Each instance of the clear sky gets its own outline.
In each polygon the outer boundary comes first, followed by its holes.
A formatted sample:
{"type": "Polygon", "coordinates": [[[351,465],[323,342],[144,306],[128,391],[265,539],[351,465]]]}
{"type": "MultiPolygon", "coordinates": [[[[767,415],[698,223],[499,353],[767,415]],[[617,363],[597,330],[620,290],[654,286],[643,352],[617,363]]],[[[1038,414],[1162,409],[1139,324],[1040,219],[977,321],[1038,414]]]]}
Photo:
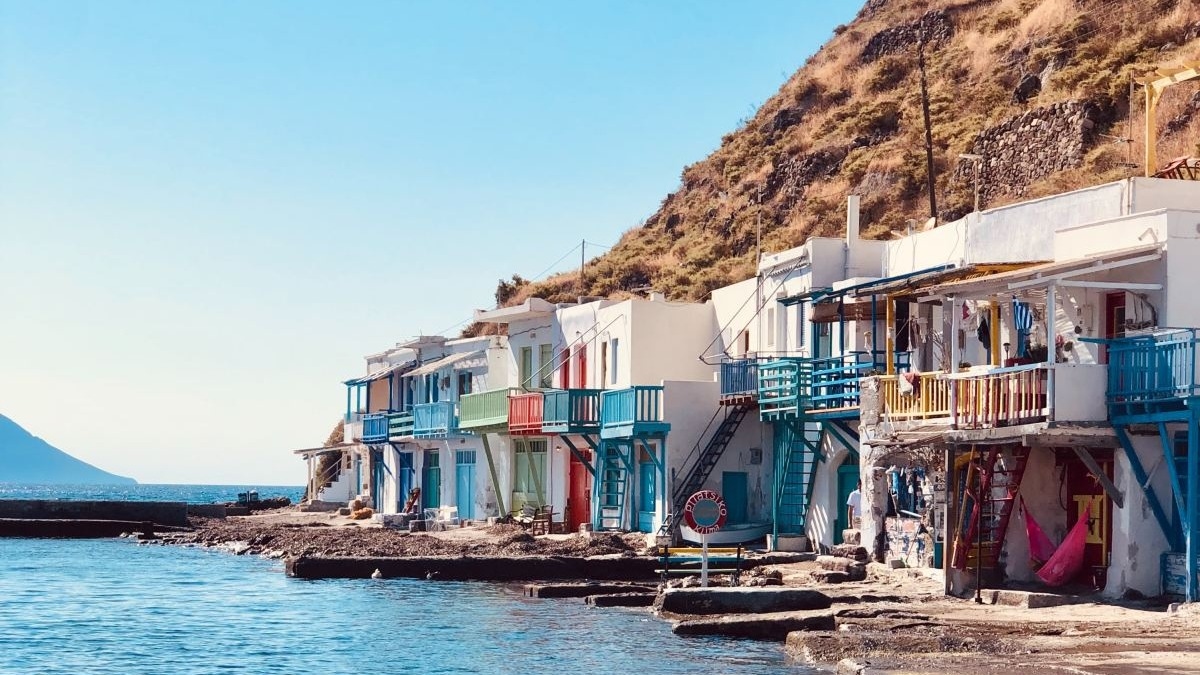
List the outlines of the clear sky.
{"type": "Polygon", "coordinates": [[[102,468],[152,483],[303,484],[304,470],[292,449],[319,446],[344,410],[344,380],[364,372],[363,356],[411,335],[449,329],[491,303],[496,281],[513,273],[535,276],[583,239],[608,245],[655,210],[685,166],[706,156],[857,10],[858,3],[803,0],[531,2],[64,2],[0,0],[0,411],[57,446],[102,468]]]}

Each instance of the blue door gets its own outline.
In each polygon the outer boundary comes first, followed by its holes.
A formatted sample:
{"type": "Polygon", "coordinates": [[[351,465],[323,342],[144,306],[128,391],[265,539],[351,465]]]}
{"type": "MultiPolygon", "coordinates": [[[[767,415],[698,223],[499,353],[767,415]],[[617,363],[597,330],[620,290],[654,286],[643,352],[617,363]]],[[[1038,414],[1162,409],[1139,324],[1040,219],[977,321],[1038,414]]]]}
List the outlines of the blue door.
{"type": "Polygon", "coordinates": [[[398,462],[398,469],[396,477],[397,485],[397,512],[403,512],[408,496],[409,491],[413,488],[413,460],[412,453],[408,452],[397,452],[398,462]]]}
{"type": "Polygon", "coordinates": [[[744,472],[722,472],[722,495],[727,507],[727,524],[740,524],[748,522],[748,508],[749,504],[748,485],[748,474],[744,472]]]}
{"type": "Polygon", "coordinates": [[[837,516],[834,525],[833,540],[835,544],[843,544],[843,531],[850,528],[851,524],[847,519],[847,502],[851,493],[856,489],[859,478],[859,464],[848,457],[837,470],[838,490],[836,509],[837,516]]]}
{"type": "Polygon", "coordinates": [[[456,505],[460,519],[474,519],[475,472],[476,450],[456,451],[456,505]]]}
{"type": "Polygon", "coordinates": [[[373,503],[376,509],[382,511],[382,500],[385,482],[385,467],[383,461],[383,451],[372,449],[370,454],[372,479],[371,486],[371,495],[373,503]]]}
{"type": "Polygon", "coordinates": [[[651,532],[654,528],[655,510],[657,499],[657,471],[656,466],[642,450],[641,453],[642,457],[639,463],[639,485],[637,506],[638,510],[638,530],[644,532],[651,532]]]}

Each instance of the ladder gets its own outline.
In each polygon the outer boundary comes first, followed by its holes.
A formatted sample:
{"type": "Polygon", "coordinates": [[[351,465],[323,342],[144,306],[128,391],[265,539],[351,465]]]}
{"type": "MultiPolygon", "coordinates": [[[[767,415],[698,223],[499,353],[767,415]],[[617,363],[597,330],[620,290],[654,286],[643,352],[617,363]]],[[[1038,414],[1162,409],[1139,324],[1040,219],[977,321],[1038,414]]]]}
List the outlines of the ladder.
{"type": "Polygon", "coordinates": [[[737,430],[754,404],[742,403],[731,406],[723,406],[728,411],[682,482],[673,494],[673,512],[679,514],[690,496],[701,489],[732,440],[737,430]]]}
{"type": "Polygon", "coordinates": [[[775,423],[775,466],[774,525],[775,533],[799,534],[804,531],[807,513],[811,502],[815,473],[818,464],[823,458],[820,453],[822,426],[801,419],[775,423]]]}
{"type": "Polygon", "coordinates": [[[602,441],[598,453],[596,471],[596,486],[597,504],[594,527],[598,531],[623,529],[625,524],[626,493],[628,489],[630,466],[621,443],[613,441],[602,441]]]}
{"type": "Polygon", "coordinates": [[[955,538],[952,562],[956,569],[969,569],[976,566],[978,554],[980,568],[995,569],[999,563],[1006,534],[1030,452],[1028,447],[1020,446],[1013,448],[1012,459],[1004,458],[999,445],[983,452],[972,451],[968,458],[965,478],[962,483],[962,497],[957,534],[955,538]]]}

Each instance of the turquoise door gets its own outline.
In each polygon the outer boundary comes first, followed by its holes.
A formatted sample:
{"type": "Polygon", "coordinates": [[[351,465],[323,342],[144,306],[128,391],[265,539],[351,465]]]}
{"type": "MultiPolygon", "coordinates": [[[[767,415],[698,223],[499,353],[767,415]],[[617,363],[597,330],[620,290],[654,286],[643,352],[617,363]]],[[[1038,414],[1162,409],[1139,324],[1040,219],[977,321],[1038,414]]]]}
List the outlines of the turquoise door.
{"type": "Polygon", "coordinates": [[[639,485],[637,506],[638,510],[638,530],[642,532],[650,532],[654,530],[655,509],[657,501],[657,469],[653,461],[639,461],[639,485]]]}
{"type": "Polygon", "coordinates": [[[475,463],[476,459],[474,450],[456,452],[456,505],[460,519],[474,519],[474,514],[475,473],[476,469],[475,463]]]}
{"type": "Polygon", "coordinates": [[[422,508],[436,508],[440,506],[440,486],[441,482],[440,459],[440,454],[438,450],[425,450],[422,474],[422,508]]]}
{"type": "Polygon", "coordinates": [[[383,462],[383,452],[380,450],[371,450],[372,481],[371,486],[371,496],[376,509],[382,511],[382,500],[385,482],[385,468],[383,462]]]}
{"type": "Polygon", "coordinates": [[[740,524],[748,522],[748,474],[744,472],[722,472],[722,488],[721,493],[727,508],[727,524],[740,524]]]}
{"type": "Polygon", "coordinates": [[[834,527],[833,540],[835,544],[843,543],[843,531],[851,526],[847,519],[847,508],[846,503],[850,495],[856,488],[859,477],[859,466],[848,457],[837,471],[837,482],[838,488],[836,510],[837,516],[834,527]]]}

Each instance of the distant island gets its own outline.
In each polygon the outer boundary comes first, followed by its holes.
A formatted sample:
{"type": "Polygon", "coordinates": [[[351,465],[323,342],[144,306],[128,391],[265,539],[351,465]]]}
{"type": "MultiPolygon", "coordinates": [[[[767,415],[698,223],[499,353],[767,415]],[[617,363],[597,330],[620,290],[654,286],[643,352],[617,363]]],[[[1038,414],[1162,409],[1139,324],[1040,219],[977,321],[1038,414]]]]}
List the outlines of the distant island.
{"type": "Polygon", "coordinates": [[[8,417],[0,414],[0,483],[39,484],[137,484],[136,480],[106,472],[72,456],[33,435],[8,417]]]}

